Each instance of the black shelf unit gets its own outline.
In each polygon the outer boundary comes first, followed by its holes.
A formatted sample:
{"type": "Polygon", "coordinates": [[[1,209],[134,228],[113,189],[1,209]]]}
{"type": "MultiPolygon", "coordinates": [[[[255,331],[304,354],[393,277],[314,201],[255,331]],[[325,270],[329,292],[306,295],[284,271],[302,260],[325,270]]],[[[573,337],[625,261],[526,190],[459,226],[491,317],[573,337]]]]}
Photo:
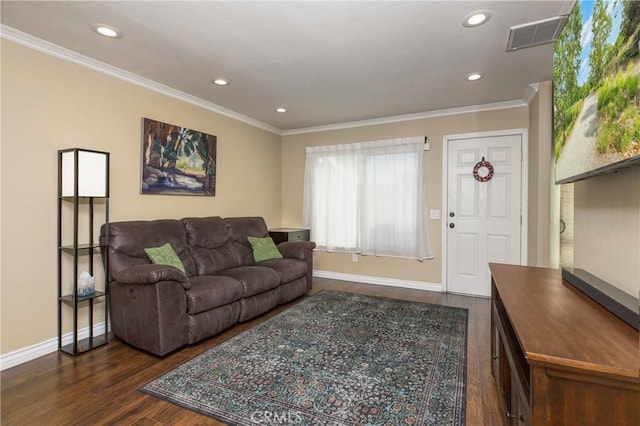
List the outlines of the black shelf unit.
{"type": "MultiPolygon", "coordinates": [[[[104,200],[104,219],[107,226],[109,222],[109,153],[77,148],[58,150],[58,231],[57,242],[58,278],[58,351],[75,356],[108,343],[108,256],[105,250],[100,257],[96,252],[103,248],[94,236],[94,208],[96,199],[104,200]],[[97,290],[90,295],[78,296],[79,260],[81,256],[87,256],[88,273],[94,276],[94,263],[99,262],[101,256],[104,273],[103,290],[97,290]],[[106,173],[100,184],[105,186],[96,192],[94,188],[85,188],[80,181],[88,175],[97,172],[92,161],[98,161],[98,171],[106,173]],[[101,299],[103,302],[104,334],[94,335],[94,302],[101,299]],[[78,338],[79,308],[88,305],[88,337],[83,339],[78,338]],[[63,332],[62,327],[63,315],[70,310],[72,317],[72,338],[70,343],[63,345],[63,332]],[[88,241],[80,242],[80,204],[88,204],[86,237],[88,241]],[[70,257],[72,266],[71,277],[72,285],[70,294],[64,294],[69,290],[63,275],[63,257],[70,257]],[[73,235],[71,244],[63,244],[63,230],[73,222],[73,235]],[[73,209],[72,218],[62,210],[65,203],[71,204],[73,209]]],[[[97,278],[95,287],[100,287],[97,278]]]]}

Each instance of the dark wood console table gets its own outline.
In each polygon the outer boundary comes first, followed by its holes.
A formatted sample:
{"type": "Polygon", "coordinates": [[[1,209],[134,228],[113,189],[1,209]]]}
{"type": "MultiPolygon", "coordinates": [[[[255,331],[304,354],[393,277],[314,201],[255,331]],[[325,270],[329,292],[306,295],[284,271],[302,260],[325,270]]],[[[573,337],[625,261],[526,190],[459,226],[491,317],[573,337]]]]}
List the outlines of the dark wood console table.
{"type": "Polygon", "coordinates": [[[563,280],[559,270],[543,268],[496,264],[490,264],[492,279],[492,311],[491,326],[492,372],[496,381],[508,425],[640,425],[640,343],[637,331],[563,280]]]}
{"type": "Polygon", "coordinates": [[[294,241],[298,240],[303,241],[309,241],[310,237],[310,229],[292,228],[278,228],[276,229],[269,229],[269,235],[273,240],[275,244],[287,241],[294,241]]]}

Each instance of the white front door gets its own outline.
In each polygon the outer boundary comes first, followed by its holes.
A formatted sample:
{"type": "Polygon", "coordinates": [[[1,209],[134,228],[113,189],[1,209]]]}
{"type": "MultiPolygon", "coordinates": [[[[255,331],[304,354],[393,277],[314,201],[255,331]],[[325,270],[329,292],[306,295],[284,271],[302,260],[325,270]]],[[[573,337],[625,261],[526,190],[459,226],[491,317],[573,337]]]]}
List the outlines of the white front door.
{"type": "Polygon", "coordinates": [[[447,140],[447,190],[445,218],[446,233],[446,287],[448,292],[490,296],[490,276],[488,262],[521,264],[521,241],[522,219],[521,214],[522,198],[522,134],[508,134],[447,140]]]}

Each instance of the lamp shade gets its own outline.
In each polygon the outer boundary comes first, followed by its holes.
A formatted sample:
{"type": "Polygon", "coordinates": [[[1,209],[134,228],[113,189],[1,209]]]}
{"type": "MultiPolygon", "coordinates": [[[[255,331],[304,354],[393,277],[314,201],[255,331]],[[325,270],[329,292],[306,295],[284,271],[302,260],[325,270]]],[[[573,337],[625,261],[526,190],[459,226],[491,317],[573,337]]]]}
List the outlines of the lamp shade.
{"type": "Polygon", "coordinates": [[[108,197],[108,181],[109,153],[75,148],[60,151],[61,157],[61,195],[64,197],[71,197],[75,196],[84,197],[108,197]]]}

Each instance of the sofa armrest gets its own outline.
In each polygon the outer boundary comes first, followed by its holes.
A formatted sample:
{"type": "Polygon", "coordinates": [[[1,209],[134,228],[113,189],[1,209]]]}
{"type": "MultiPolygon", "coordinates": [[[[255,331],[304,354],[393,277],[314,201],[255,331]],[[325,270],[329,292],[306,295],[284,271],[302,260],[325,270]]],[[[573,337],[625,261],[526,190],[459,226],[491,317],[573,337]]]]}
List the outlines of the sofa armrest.
{"type": "Polygon", "coordinates": [[[113,334],[122,340],[136,347],[157,355],[162,356],[188,343],[187,308],[187,301],[186,292],[181,283],[173,280],[167,280],[154,283],[123,283],[116,281],[111,282],[109,288],[109,303],[110,327],[113,334]]]}
{"type": "Polygon", "coordinates": [[[286,258],[292,258],[304,261],[307,265],[307,276],[306,274],[307,291],[311,290],[312,286],[313,272],[313,250],[316,246],[316,242],[295,240],[297,241],[286,241],[276,245],[281,254],[286,258]]]}
{"type": "Polygon", "coordinates": [[[281,254],[286,258],[293,258],[301,260],[307,260],[311,255],[312,250],[316,247],[315,242],[307,241],[286,241],[276,245],[281,254]]]}
{"type": "Polygon", "coordinates": [[[163,281],[174,281],[180,283],[186,291],[191,288],[190,281],[186,275],[178,269],[172,266],[153,264],[142,264],[128,267],[122,270],[118,271],[115,280],[121,283],[132,284],[154,284],[163,281]]]}

